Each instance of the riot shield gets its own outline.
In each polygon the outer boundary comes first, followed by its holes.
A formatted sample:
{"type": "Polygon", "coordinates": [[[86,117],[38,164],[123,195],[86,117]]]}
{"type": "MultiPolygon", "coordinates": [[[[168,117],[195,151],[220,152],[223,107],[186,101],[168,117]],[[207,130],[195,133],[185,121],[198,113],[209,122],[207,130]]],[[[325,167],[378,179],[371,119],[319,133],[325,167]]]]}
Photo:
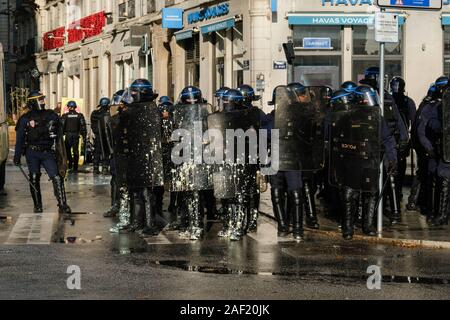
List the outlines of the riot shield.
{"type": "Polygon", "coordinates": [[[97,123],[99,136],[98,137],[100,143],[101,153],[101,157],[102,161],[109,160],[113,151],[112,149],[111,130],[110,124],[111,120],[111,116],[110,116],[109,112],[106,112],[99,120],[97,123]]]}
{"type": "Polygon", "coordinates": [[[122,147],[127,159],[127,183],[129,187],[134,188],[162,186],[164,184],[163,173],[163,166],[161,144],[161,120],[157,106],[154,102],[143,102],[139,103],[131,103],[120,115],[120,121],[124,131],[122,147]]]}
{"type": "Polygon", "coordinates": [[[209,150],[213,150],[222,152],[220,157],[224,162],[218,163],[214,166],[213,181],[215,197],[219,199],[231,199],[236,197],[236,195],[249,195],[257,193],[258,150],[258,131],[260,127],[260,116],[258,108],[251,108],[251,109],[228,112],[221,112],[212,114],[208,118],[208,127],[210,131],[215,130],[217,134],[220,133],[222,139],[213,139],[209,145],[209,150]]]}
{"type": "Polygon", "coordinates": [[[276,90],[275,123],[274,128],[279,130],[279,171],[318,171],[322,169],[324,165],[324,131],[325,101],[327,92],[326,87],[310,87],[305,96],[300,99],[291,91],[287,87],[281,86],[276,90]]]}
{"type": "Polygon", "coordinates": [[[196,104],[192,105],[176,105],[174,109],[174,131],[180,133],[187,133],[187,136],[176,137],[173,141],[174,143],[174,148],[172,152],[172,160],[176,159],[172,173],[172,177],[171,190],[175,192],[211,190],[212,188],[211,166],[204,163],[202,159],[204,146],[203,135],[208,130],[207,117],[211,112],[212,106],[207,104],[196,104]],[[190,152],[189,154],[185,154],[186,149],[176,148],[180,145],[187,145],[190,152]]]}
{"type": "Polygon", "coordinates": [[[446,90],[443,96],[442,105],[442,131],[443,135],[442,140],[442,158],[445,163],[450,163],[450,107],[450,90],[446,90]]]}
{"type": "Polygon", "coordinates": [[[380,155],[381,151],[380,140],[380,108],[377,106],[373,107],[365,106],[355,106],[348,110],[332,111],[332,124],[330,128],[330,153],[329,176],[330,184],[340,188],[347,187],[364,192],[377,192],[380,169],[380,155]]]}
{"type": "Polygon", "coordinates": [[[55,152],[58,171],[59,175],[63,178],[65,178],[68,167],[68,161],[67,152],[64,141],[64,137],[63,133],[62,128],[59,128],[59,133],[56,138],[55,141],[55,152]]]}

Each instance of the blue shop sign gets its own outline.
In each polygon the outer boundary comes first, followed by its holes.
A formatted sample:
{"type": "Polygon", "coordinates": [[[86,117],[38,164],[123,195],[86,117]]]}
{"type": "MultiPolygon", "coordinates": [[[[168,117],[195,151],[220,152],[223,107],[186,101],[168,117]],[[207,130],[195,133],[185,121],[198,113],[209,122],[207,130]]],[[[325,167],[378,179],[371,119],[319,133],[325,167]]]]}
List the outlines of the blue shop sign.
{"type": "Polygon", "coordinates": [[[226,15],[230,12],[230,7],[229,3],[224,3],[216,6],[210,7],[208,7],[200,11],[195,12],[188,14],[188,24],[190,24],[205,21],[203,20],[208,20],[226,15]]]}
{"type": "MultiPolygon", "coordinates": [[[[369,15],[359,15],[355,14],[345,15],[330,15],[326,14],[322,15],[300,15],[294,14],[288,16],[289,25],[330,25],[341,26],[364,25],[374,25],[375,16],[373,14],[369,15]]],[[[405,17],[399,17],[399,25],[403,25],[405,22],[405,17]]]]}
{"type": "Polygon", "coordinates": [[[233,28],[235,25],[235,19],[233,18],[231,18],[224,21],[204,26],[201,27],[201,32],[202,34],[206,34],[218,31],[220,30],[233,28]]]}
{"type": "Polygon", "coordinates": [[[163,8],[162,11],[162,24],[163,28],[174,29],[182,29],[183,27],[183,15],[184,11],[183,9],[175,8],[163,8]]]}
{"type": "Polygon", "coordinates": [[[303,41],[303,48],[306,49],[332,49],[331,42],[331,38],[304,38],[303,41]]]}

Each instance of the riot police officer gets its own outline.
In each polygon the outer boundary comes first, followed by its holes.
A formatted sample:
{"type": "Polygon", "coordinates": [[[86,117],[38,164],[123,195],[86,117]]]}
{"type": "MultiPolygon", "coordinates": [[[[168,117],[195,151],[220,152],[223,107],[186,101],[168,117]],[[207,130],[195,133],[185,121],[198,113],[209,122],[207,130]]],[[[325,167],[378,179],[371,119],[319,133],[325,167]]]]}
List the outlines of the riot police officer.
{"type": "Polygon", "coordinates": [[[68,160],[68,169],[74,173],[78,173],[79,155],[79,143],[80,135],[83,140],[84,149],[86,147],[87,137],[87,132],[85,119],[82,113],[76,112],[77,105],[75,101],[69,101],[67,105],[69,112],[64,114],[61,118],[62,127],[63,133],[65,136],[65,143],[68,160]]]}
{"type": "MultiPolygon", "coordinates": [[[[358,86],[355,82],[351,81],[345,81],[347,82],[342,83],[340,87],[342,89],[348,92],[354,92],[358,86]]],[[[345,95],[344,96],[345,98],[345,95]]]]}
{"type": "MultiPolygon", "coordinates": [[[[396,76],[390,82],[391,94],[403,120],[408,131],[409,134],[411,126],[415,119],[416,113],[416,105],[414,101],[409,97],[405,93],[406,84],[403,78],[396,76]]],[[[402,154],[399,154],[397,175],[396,180],[397,193],[402,199],[402,190],[406,173],[407,163],[407,159],[410,153],[410,144],[401,150],[402,154]]]]}
{"type": "Polygon", "coordinates": [[[421,113],[421,119],[417,131],[419,139],[428,157],[427,202],[427,221],[432,225],[441,225],[447,223],[447,214],[449,198],[448,192],[449,190],[450,166],[443,160],[443,121],[442,123],[443,104],[442,99],[449,83],[449,78],[444,76],[438,78],[435,83],[436,90],[434,95],[434,99],[427,104],[423,109],[421,113]]]}
{"type": "Polygon", "coordinates": [[[120,114],[120,125],[123,129],[124,136],[122,145],[125,150],[122,150],[125,155],[127,168],[126,173],[127,185],[131,195],[131,231],[138,232],[145,236],[153,236],[158,235],[159,231],[155,223],[156,218],[154,207],[154,199],[153,192],[155,187],[162,186],[164,182],[161,143],[161,119],[159,115],[159,111],[155,101],[158,95],[153,92],[153,88],[150,82],[145,79],[136,79],[130,86],[123,101],[127,105],[120,114]]]}
{"type": "MultiPolygon", "coordinates": [[[[384,112],[384,118],[385,120],[391,135],[395,137],[398,153],[397,165],[399,164],[408,152],[409,146],[409,136],[408,131],[393,97],[383,88],[379,88],[380,69],[377,67],[369,67],[365,72],[365,78],[360,81],[360,83],[371,87],[377,91],[383,90],[385,91],[384,112]]],[[[398,180],[398,174],[394,176],[389,177],[391,183],[388,185],[389,193],[389,197],[391,213],[390,219],[392,224],[398,224],[401,220],[401,200],[402,188],[401,181],[398,180]]]]}
{"type": "Polygon", "coordinates": [[[196,151],[202,152],[203,146],[196,146],[195,137],[197,131],[193,128],[201,123],[202,135],[207,129],[207,117],[212,111],[212,107],[206,104],[202,96],[202,91],[198,88],[193,86],[189,86],[183,89],[175,106],[174,117],[174,125],[176,130],[180,133],[181,131],[190,133],[190,143],[189,154],[184,150],[175,149],[178,145],[178,141],[182,145],[188,138],[180,136],[174,137],[176,145],[172,152],[172,161],[174,157],[181,159],[180,163],[176,163],[175,167],[172,171],[172,191],[177,192],[179,197],[181,214],[180,219],[180,237],[192,240],[197,240],[201,238],[204,232],[204,228],[203,219],[204,215],[201,196],[203,191],[212,189],[209,166],[203,163],[196,162],[196,151]]]}
{"type": "Polygon", "coordinates": [[[111,186],[113,207],[111,209],[109,215],[107,212],[106,216],[118,215],[118,223],[113,226],[109,231],[113,233],[117,233],[130,229],[130,196],[127,181],[127,177],[126,173],[127,169],[128,144],[127,137],[128,132],[124,122],[120,122],[121,115],[126,106],[123,102],[125,91],[123,90],[118,90],[113,96],[111,107],[118,110],[111,114],[110,122],[112,147],[113,151],[111,159],[111,175],[112,173],[111,186]],[[116,194],[112,194],[115,190],[116,194]]]}
{"type": "Polygon", "coordinates": [[[109,113],[110,101],[106,98],[101,98],[96,110],[93,111],[90,118],[91,122],[91,129],[94,135],[93,140],[94,145],[93,166],[93,174],[100,174],[100,163],[102,166],[102,170],[103,174],[107,174],[109,170],[108,169],[109,164],[108,163],[108,159],[103,159],[102,154],[102,149],[100,137],[99,123],[101,119],[105,117],[109,113]]]}
{"type": "MultiPolygon", "coordinates": [[[[171,159],[171,153],[173,146],[173,142],[171,141],[171,137],[173,130],[173,116],[174,106],[172,100],[167,96],[161,96],[158,102],[158,107],[161,118],[161,125],[162,145],[164,169],[164,178],[166,182],[169,182],[171,178],[171,171],[173,167],[171,159]]],[[[155,188],[155,196],[156,200],[155,203],[156,212],[161,215],[162,214],[163,200],[165,191],[164,186],[155,188]]],[[[168,209],[170,213],[174,214],[176,209],[176,203],[177,197],[175,192],[170,192],[170,203],[168,209]]]]}
{"type": "MultiPolygon", "coordinates": [[[[309,228],[315,229],[319,229],[320,226],[318,222],[316,206],[315,199],[315,195],[317,191],[317,178],[316,176],[317,172],[304,172],[302,176],[303,176],[303,192],[304,200],[303,198],[304,209],[306,224],[309,228]]],[[[295,82],[288,84],[288,88],[294,92],[297,96],[300,102],[309,102],[308,99],[310,99],[307,92],[307,88],[302,84],[297,82],[295,82]]]]}
{"type": "Polygon", "coordinates": [[[30,189],[34,204],[34,212],[39,213],[43,212],[42,199],[40,185],[41,171],[41,167],[44,167],[53,184],[54,193],[58,203],[59,213],[71,213],[71,209],[67,204],[64,183],[63,179],[59,172],[57,161],[57,155],[65,151],[61,148],[57,148],[57,145],[61,146],[62,134],[59,122],[59,117],[51,110],[45,109],[45,96],[38,92],[31,92],[28,97],[27,102],[27,106],[30,110],[21,116],[16,126],[16,144],[14,158],[14,163],[17,167],[21,165],[21,156],[25,155],[29,170],[29,175],[30,189]]]}
{"type": "MultiPolygon", "coordinates": [[[[303,224],[303,185],[302,172],[299,170],[280,170],[274,175],[270,176],[271,192],[271,196],[273,211],[278,223],[278,237],[287,237],[290,233],[289,223],[291,219],[293,226],[292,233],[295,240],[302,240],[304,235],[303,224]],[[289,211],[286,206],[286,194],[289,207],[289,211]]],[[[289,108],[293,103],[298,102],[298,94],[283,86],[279,86],[274,89],[272,101],[268,104],[275,105],[275,111],[273,115],[273,122],[270,127],[278,130],[277,124],[278,114],[280,95],[290,97],[290,100],[284,103],[282,107],[289,108]]],[[[280,137],[280,144],[283,140],[283,137],[280,137]]],[[[272,141],[272,151],[274,146],[272,141]]]]}
{"type": "Polygon", "coordinates": [[[220,111],[222,104],[222,100],[223,94],[227,91],[231,89],[228,87],[221,87],[215,92],[216,104],[216,109],[217,107],[220,111]]]}
{"type": "Polygon", "coordinates": [[[419,139],[418,132],[418,128],[423,118],[422,115],[423,110],[427,108],[426,106],[431,103],[436,99],[436,88],[434,84],[432,84],[429,89],[426,95],[420,104],[417,110],[416,115],[411,127],[411,144],[417,155],[417,170],[413,181],[410,195],[408,199],[407,210],[413,211],[419,208],[421,213],[427,217],[427,187],[428,157],[419,139]]]}
{"type": "Polygon", "coordinates": [[[332,99],[333,123],[331,130],[330,147],[332,151],[330,162],[330,180],[336,182],[341,187],[343,212],[342,231],[344,239],[349,240],[353,239],[355,219],[359,206],[360,197],[362,198],[363,212],[363,230],[364,234],[372,236],[376,235],[375,222],[378,187],[378,173],[379,162],[374,160],[379,159],[381,149],[379,145],[383,144],[387,160],[388,173],[395,171],[397,158],[394,139],[388,129],[384,119],[379,120],[379,98],[377,92],[369,86],[360,86],[352,93],[344,90],[335,93],[332,99]],[[360,141],[354,141],[355,137],[365,140],[365,150],[353,149],[360,141]],[[378,135],[378,123],[381,123],[381,141],[374,140],[378,135]],[[362,161],[357,165],[355,161],[362,161]],[[366,110],[362,113],[358,110],[366,110]],[[349,160],[354,160],[351,164],[349,160]]]}

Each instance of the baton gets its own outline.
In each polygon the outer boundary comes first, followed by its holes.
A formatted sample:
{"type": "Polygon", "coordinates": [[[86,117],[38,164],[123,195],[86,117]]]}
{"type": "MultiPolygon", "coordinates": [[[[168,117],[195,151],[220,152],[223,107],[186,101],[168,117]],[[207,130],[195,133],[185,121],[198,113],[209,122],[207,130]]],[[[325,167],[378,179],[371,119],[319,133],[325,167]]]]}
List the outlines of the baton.
{"type": "Polygon", "coordinates": [[[18,166],[20,170],[30,186],[33,188],[36,193],[38,193],[38,190],[36,188],[31,182],[25,171],[21,165],[18,166]]]}

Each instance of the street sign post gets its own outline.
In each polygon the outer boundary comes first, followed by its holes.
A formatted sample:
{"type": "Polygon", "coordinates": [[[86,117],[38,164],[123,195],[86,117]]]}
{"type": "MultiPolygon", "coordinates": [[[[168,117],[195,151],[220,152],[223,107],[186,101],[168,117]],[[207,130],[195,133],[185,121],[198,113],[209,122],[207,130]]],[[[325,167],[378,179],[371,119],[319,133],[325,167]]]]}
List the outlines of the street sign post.
{"type": "Polygon", "coordinates": [[[399,30],[398,15],[391,13],[381,12],[375,13],[375,41],[382,43],[399,43],[399,30]]]}
{"type": "Polygon", "coordinates": [[[443,4],[443,0],[376,0],[379,7],[385,8],[418,9],[427,9],[438,10],[442,9],[443,4]]]}

